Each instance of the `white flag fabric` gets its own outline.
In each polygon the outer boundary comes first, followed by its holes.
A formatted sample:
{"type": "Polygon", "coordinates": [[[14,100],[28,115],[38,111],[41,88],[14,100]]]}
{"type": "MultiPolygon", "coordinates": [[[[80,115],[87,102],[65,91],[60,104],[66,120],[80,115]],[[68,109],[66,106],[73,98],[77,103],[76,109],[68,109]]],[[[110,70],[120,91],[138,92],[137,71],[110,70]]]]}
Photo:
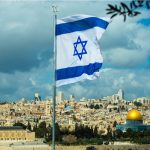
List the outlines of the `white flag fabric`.
{"type": "Polygon", "coordinates": [[[56,85],[57,87],[63,85],[77,82],[86,79],[92,80],[97,78],[101,75],[99,71],[102,66],[103,60],[98,42],[102,35],[106,29],[111,19],[107,18],[98,18],[93,16],[83,15],[77,15],[75,16],[71,16],[58,20],[57,21],[56,29],[57,47],[57,55],[56,76],[56,85]]]}

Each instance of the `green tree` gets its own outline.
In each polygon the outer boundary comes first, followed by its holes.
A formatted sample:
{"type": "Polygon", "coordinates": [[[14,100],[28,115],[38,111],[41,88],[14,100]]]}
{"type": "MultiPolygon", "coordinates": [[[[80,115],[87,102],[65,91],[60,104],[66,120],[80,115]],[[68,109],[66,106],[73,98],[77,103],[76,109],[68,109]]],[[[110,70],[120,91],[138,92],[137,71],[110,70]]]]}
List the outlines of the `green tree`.
{"type": "Polygon", "coordinates": [[[133,138],[134,136],[134,131],[130,128],[129,127],[126,131],[126,136],[129,138],[133,138]]]}
{"type": "Polygon", "coordinates": [[[78,138],[80,138],[84,137],[84,126],[83,125],[79,125],[75,124],[75,136],[78,138]]]}
{"type": "Polygon", "coordinates": [[[94,109],[100,109],[100,107],[97,103],[94,107],[94,109]]]}
{"type": "Polygon", "coordinates": [[[44,121],[39,124],[39,128],[47,129],[46,128],[46,122],[44,121]]]}
{"type": "Polygon", "coordinates": [[[98,139],[97,142],[98,145],[102,145],[103,144],[103,140],[102,139],[98,139]]]}
{"type": "Polygon", "coordinates": [[[46,142],[48,142],[52,140],[52,126],[51,128],[50,123],[47,128],[47,132],[45,138],[46,142]]]}
{"type": "Polygon", "coordinates": [[[115,137],[119,139],[122,137],[123,137],[123,132],[119,129],[118,128],[115,132],[115,137]]]}
{"type": "Polygon", "coordinates": [[[28,120],[27,129],[31,131],[31,125],[29,121],[28,120]]]}
{"type": "Polygon", "coordinates": [[[149,136],[150,138],[150,129],[147,129],[143,131],[143,136],[149,136]]]}
{"type": "Polygon", "coordinates": [[[69,135],[70,132],[69,132],[68,128],[65,127],[65,128],[61,130],[61,134],[64,135],[69,135]]]}
{"type": "Polygon", "coordinates": [[[37,128],[35,131],[35,137],[38,138],[44,138],[45,136],[45,130],[44,133],[42,128],[37,128]]]}
{"type": "Polygon", "coordinates": [[[94,134],[93,136],[93,129],[87,126],[83,126],[83,134],[85,138],[93,138],[94,134]]]}
{"type": "Polygon", "coordinates": [[[94,133],[94,138],[98,138],[98,129],[95,125],[94,131],[93,135],[94,133]]]}
{"type": "Polygon", "coordinates": [[[61,141],[62,137],[60,129],[60,127],[57,122],[55,125],[55,134],[56,136],[55,137],[56,141],[61,141]]]}
{"type": "Polygon", "coordinates": [[[75,133],[74,133],[77,138],[93,138],[94,136],[93,129],[87,126],[82,125],[78,126],[76,123],[75,128],[75,133]]]}
{"type": "Polygon", "coordinates": [[[61,139],[66,143],[64,144],[69,144],[69,145],[77,142],[77,137],[73,135],[69,134],[70,135],[66,135],[61,139]]]}
{"type": "Polygon", "coordinates": [[[47,130],[46,126],[46,122],[44,120],[43,123],[42,121],[36,129],[35,132],[36,137],[38,138],[42,138],[46,137],[47,130]]]}
{"type": "Polygon", "coordinates": [[[94,105],[92,104],[88,107],[90,107],[90,109],[94,109],[94,105]]]}
{"type": "Polygon", "coordinates": [[[116,127],[117,123],[117,121],[114,121],[113,126],[114,127],[116,127]]]}
{"type": "Polygon", "coordinates": [[[35,132],[37,128],[37,123],[34,127],[33,125],[33,131],[35,132]]]}
{"type": "Polygon", "coordinates": [[[140,102],[136,102],[135,100],[134,105],[138,107],[142,106],[142,103],[140,102]]]}

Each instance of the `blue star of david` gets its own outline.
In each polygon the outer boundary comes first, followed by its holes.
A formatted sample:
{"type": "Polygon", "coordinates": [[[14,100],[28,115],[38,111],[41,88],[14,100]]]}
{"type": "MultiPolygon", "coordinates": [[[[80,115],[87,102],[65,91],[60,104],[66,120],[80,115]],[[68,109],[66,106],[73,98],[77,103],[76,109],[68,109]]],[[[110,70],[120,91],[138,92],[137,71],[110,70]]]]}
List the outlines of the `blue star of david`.
{"type": "Polygon", "coordinates": [[[77,55],[80,60],[82,59],[82,55],[85,54],[87,54],[87,52],[85,48],[85,47],[87,43],[87,41],[82,41],[80,37],[81,36],[78,36],[77,40],[74,44],[73,42],[74,46],[74,52],[73,56],[76,56],[77,55]],[[79,44],[81,44],[82,48],[81,52],[79,52],[77,47],[78,47],[79,44]]]}

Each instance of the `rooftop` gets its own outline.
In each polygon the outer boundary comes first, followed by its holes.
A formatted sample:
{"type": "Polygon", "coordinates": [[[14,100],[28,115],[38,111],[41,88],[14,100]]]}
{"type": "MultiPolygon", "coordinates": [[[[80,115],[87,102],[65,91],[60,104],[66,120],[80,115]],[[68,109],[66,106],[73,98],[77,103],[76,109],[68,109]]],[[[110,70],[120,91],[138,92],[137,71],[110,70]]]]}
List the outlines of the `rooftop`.
{"type": "Polygon", "coordinates": [[[23,127],[19,126],[0,126],[0,130],[24,130],[23,127]]]}

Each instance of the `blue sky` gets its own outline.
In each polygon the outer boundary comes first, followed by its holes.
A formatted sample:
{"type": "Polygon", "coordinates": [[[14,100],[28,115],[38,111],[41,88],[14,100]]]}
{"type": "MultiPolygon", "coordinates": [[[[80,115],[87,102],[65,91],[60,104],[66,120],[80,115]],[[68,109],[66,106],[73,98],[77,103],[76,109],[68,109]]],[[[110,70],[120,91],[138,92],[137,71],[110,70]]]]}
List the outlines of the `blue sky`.
{"type": "MultiPolygon", "coordinates": [[[[0,100],[5,99],[10,99],[12,100],[24,97],[28,99],[33,99],[35,92],[39,92],[43,99],[52,95],[53,67],[53,16],[51,6],[52,4],[56,4],[59,8],[58,18],[76,14],[87,14],[101,17],[106,16],[106,8],[108,3],[118,3],[115,1],[101,1],[97,0],[92,2],[90,1],[79,1],[80,5],[75,1],[56,1],[52,3],[47,1],[10,1],[0,1],[0,53],[1,51],[0,60],[0,100]]],[[[124,24],[122,16],[114,19],[99,42],[104,60],[104,63],[101,72],[101,76],[98,80],[79,82],[58,88],[59,91],[64,91],[66,95],[74,94],[78,99],[83,97],[92,98],[100,98],[104,96],[110,95],[116,92],[121,88],[125,91],[126,100],[144,96],[150,97],[150,84],[149,80],[150,70],[150,48],[149,44],[150,40],[149,38],[150,32],[150,12],[142,10],[142,14],[136,18],[128,19],[124,24]]]]}

